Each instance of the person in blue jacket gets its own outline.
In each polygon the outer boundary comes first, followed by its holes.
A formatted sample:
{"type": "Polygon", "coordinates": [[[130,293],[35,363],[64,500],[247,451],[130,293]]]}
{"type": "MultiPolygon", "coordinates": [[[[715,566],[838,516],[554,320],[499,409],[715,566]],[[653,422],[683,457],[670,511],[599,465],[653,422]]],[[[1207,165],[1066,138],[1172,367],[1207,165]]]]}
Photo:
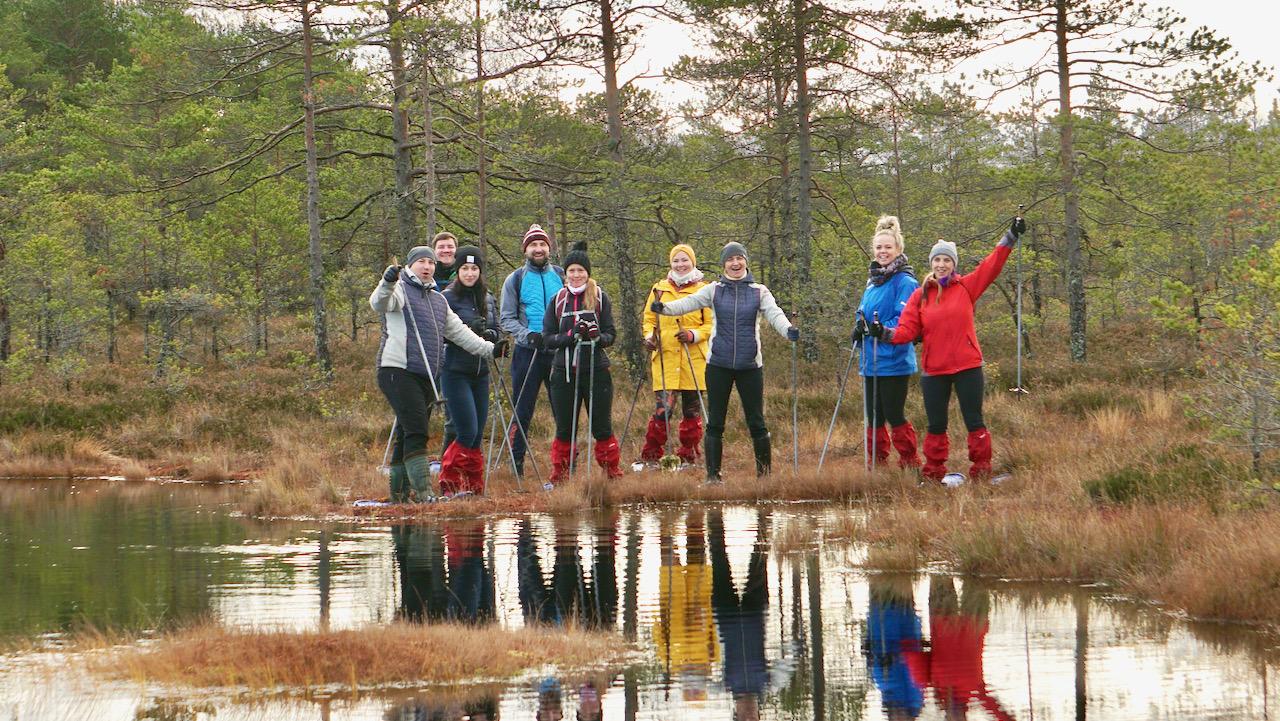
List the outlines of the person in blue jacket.
{"type": "Polygon", "coordinates": [[[868,422],[865,432],[868,463],[882,463],[888,459],[891,446],[899,452],[899,467],[918,468],[921,464],[917,449],[917,434],[904,412],[910,377],[918,372],[914,346],[909,344],[868,343],[866,339],[868,324],[877,320],[884,325],[893,326],[919,283],[905,253],[899,221],[896,216],[883,216],[879,220],[871,242],[872,259],[853,334],[853,343],[861,346],[860,374],[864,384],[863,394],[868,422]]]}

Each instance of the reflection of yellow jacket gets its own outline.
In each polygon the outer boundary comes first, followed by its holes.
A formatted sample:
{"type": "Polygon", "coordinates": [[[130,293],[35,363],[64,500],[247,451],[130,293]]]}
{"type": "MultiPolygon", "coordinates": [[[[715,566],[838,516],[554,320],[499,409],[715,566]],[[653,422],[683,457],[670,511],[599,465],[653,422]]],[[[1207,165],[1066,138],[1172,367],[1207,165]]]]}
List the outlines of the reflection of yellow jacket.
{"type": "Polygon", "coordinates": [[[684,566],[662,566],[660,573],[660,596],[658,600],[661,610],[653,629],[653,637],[660,663],[674,670],[691,667],[708,667],[719,659],[719,645],[711,606],[712,574],[710,566],[703,564],[684,566]]]}
{"type": "Polygon", "coordinates": [[[642,333],[649,338],[660,325],[660,354],[656,351],[651,353],[651,376],[653,380],[653,391],[663,390],[663,373],[665,369],[665,386],[667,390],[705,390],[705,372],[710,332],[712,327],[713,311],[709,308],[694,311],[678,317],[662,316],[661,320],[649,307],[655,299],[667,303],[689,296],[706,285],[706,281],[699,281],[677,288],[667,277],[653,285],[645,304],[642,333]],[[689,354],[687,358],[681,344],[675,337],[681,329],[693,331],[696,341],[688,346],[689,354]]]}

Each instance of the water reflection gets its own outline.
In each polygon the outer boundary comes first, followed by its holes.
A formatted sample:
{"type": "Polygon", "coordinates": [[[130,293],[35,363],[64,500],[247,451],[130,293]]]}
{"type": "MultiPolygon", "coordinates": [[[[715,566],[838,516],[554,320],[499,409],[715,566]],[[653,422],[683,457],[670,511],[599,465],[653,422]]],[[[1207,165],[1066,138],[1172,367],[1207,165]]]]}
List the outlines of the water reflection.
{"type": "Polygon", "coordinates": [[[618,631],[644,651],[635,665],[583,675],[542,677],[494,686],[425,689],[329,698],[256,700],[144,692],[128,684],[77,681],[75,675],[30,670],[38,655],[0,657],[0,719],[70,718],[389,719],[824,719],[1053,719],[1254,718],[1265,714],[1272,661],[1264,637],[1239,628],[1191,625],[1082,589],[1000,584],[940,575],[866,572],[864,548],[820,541],[822,528],[839,511],[800,506],[634,509],[569,517],[539,515],[385,527],[319,523],[256,523],[229,516],[225,496],[184,495],[171,490],[30,485],[0,490],[0,636],[32,637],[64,628],[77,616],[108,626],[143,629],[202,616],[240,627],[347,628],[404,619],[426,623],[446,620],[508,627],[572,625],[618,631]],[[814,529],[818,542],[794,552],[778,547],[779,530],[800,524],[814,529]]]}

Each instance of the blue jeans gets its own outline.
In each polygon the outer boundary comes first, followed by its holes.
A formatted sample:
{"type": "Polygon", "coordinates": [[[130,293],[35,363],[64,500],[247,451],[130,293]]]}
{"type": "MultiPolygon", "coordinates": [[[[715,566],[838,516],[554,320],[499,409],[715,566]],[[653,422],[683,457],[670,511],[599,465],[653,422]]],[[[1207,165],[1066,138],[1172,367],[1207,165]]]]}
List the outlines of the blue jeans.
{"type": "Polygon", "coordinates": [[[550,388],[549,381],[553,360],[553,354],[545,351],[540,352],[528,347],[516,345],[513,350],[511,365],[512,392],[514,395],[515,415],[516,419],[508,429],[508,435],[517,464],[522,464],[527,450],[525,439],[529,432],[529,425],[532,419],[540,390],[546,386],[549,398],[550,388]],[[515,425],[517,421],[524,433],[517,432],[515,425]]]}
{"type": "Polygon", "coordinates": [[[488,374],[478,376],[446,369],[441,379],[443,393],[445,397],[448,414],[455,428],[457,442],[465,448],[480,448],[484,426],[487,420],[489,397],[489,379],[488,374]]]}

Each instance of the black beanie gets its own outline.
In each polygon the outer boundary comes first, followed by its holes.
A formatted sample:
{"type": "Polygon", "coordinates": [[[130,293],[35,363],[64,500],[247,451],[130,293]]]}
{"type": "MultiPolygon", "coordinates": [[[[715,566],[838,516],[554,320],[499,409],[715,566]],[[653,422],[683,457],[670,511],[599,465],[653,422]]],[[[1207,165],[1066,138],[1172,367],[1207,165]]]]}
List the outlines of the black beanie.
{"type": "Polygon", "coordinates": [[[478,266],[483,273],[484,267],[484,259],[482,251],[477,246],[471,245],[465,245],[457,248],[455,259],[455,268],[460,268],[461,265],[470,263],[478,266]]]}
{"type": "Polygon", "coordinates": [[[563,266],[566,270],[572,265],[580,265],[591,275],[591,269],[590,260],[587,251],[587,244],[581,241],[574,244],[571,251],[564,258],[563,266]]]}

